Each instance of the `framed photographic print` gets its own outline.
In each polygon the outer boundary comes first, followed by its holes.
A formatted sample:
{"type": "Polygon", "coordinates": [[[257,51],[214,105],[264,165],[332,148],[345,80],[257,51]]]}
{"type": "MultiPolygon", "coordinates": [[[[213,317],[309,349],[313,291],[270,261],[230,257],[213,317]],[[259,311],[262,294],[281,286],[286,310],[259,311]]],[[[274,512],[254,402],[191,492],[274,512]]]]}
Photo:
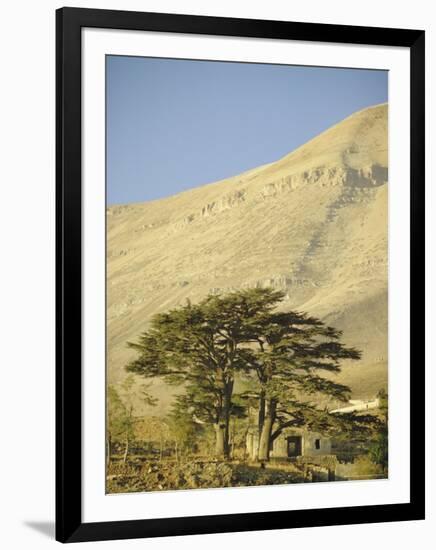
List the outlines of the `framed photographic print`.
{"type": "Polygon", "coordinates": [[[410,30],[65,8],[57,10],[57,540],[67,542],[421,519],[424,515],[424,31],[410,30]]]}

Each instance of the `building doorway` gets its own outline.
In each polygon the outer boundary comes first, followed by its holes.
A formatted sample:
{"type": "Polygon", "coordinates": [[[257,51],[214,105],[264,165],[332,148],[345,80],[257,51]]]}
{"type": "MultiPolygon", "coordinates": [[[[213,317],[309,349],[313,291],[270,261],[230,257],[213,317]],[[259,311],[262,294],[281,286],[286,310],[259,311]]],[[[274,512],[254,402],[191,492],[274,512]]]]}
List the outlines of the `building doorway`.
{"type": "Polygon", "coordinates": [[[292,457],[301,456],[302,452],[302,436],[291,436],[287,438],[287,453],[288,457],[292,457]]]}

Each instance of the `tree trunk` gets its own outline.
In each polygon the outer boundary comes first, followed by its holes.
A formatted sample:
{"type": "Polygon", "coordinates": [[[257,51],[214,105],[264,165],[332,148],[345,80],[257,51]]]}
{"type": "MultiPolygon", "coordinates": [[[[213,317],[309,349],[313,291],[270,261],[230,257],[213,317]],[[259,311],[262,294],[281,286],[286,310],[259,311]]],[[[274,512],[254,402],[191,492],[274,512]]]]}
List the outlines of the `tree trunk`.
{"type": "MultiPolygon", "coordinates": [[[[247,454],[249,454],[248,445],[247,441],[249,433],[249,425],[248,425],[245,431],[244,436],[244,440],[243,438],[244,443],[243,450],[243,461],[245,462],[247,458],[247,454]]],[[[250,455],[249,456],[251,459],[250,455]]]]}
{"type": "Polygon", "coordinates": [[[275,421],[276,409],[276,403],[273,399],[267,402],[267,409],[261,433],[259,442],[258,459],[260,461],[269,461],[269,456],[270,448],[272,432],[273,425],[275,421]]]}
{"type": "Polygon", "coordinates": [[[265,392],[266,391],[262,390],[259,395],[258,421],[257,429],[258,431],[258,435],[256,443],[253,441],[251,456],[250,458],[254,461],[258,459],[259,446],[262,432],[265,420],[265,408],[266,410],[265,401],[265,392]]]}
{"type": "Polygon", "coordinates": [[[224,422],[224,456],[228,459],[230,450],[229,441],[229,430],[230,418],[231,404],[231,400],[233,389],[233,382],[231,382],[226,385],[224,393],[223,408],[222,414],[224,422]]]}
{"type": "Polygon", "coordinates": [[[231,406],[231,400],[233,389],[233,381],[228,382],[224,382],[223,386],[222,404],[218,422],[214,425],[216,434],[216,440],[215,455],[224,459],[228,459],[230,450],[229,439],[229,430],[231,406]]]}
{"type": "Polygon", "coordinates": [[[109,433],[107,436],[107,465],[108,467],[111,463],[112,445],[111,437],[109,433]]]}
{"type": "Polygon", "coordinates": [[[263,427],[263,426],[265,419],[265,391],[263,390],[260,392],[259,399],[258,424],[259,435],[260,437],[263,427]]]}
{"type": "Polygon", "coordinates": [[[233,422],[231,424],[231,429],[229,443],[229,457],[232,461],[234,457],[235,441],[235,421],[233,418],[233,422]]]}
{"type": "Polygon", "coordinates": [[[125,449],[123,459],[123,463],[126,463],[127,461],[128,454],[129,450],[129,439],[130,438],[126,437],[125,444],[125,449]]]}
{"type": "Polygon", "coordinates": [[[215,456],[218,458],[224,459],[226,455],[225,434],[225,427],[222,423],[213,424],[214,426],[216,436],[215,447],[215,456]]]}

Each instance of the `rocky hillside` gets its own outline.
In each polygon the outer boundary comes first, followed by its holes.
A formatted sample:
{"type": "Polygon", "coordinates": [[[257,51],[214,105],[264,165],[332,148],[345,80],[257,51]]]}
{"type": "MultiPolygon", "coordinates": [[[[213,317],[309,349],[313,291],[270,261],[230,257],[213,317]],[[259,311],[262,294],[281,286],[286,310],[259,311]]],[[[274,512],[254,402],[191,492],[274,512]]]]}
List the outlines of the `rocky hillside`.
{"type": "MultiPolygon", "coordinates": [[[[123,368],[133,353],[125,347],[127,341],[136,339],[154,313],[185,303],[187,298],[195,302],[209,293],[220,293],[243,287],[268,286],[282,289],[287,293],[283,308],[307,311],[342,329],[345,342],[363,350],[363,361],[345,367],[340,379],[352,386],[354,397],[369,398],[387,382],[387,224],[388,176],[387,105],[383,104],[357,112],[278,161],[225,180],[193,189],[161,200],[107,208],[108,377],[110,382],[118,382],[124,375],[123,368]]],[[[172,394],[161,384],[154,384],[163,411],[167,406],[172,394]]],[[[144,180],[144,186],[153,185],[153,181],[144,180]]]]}

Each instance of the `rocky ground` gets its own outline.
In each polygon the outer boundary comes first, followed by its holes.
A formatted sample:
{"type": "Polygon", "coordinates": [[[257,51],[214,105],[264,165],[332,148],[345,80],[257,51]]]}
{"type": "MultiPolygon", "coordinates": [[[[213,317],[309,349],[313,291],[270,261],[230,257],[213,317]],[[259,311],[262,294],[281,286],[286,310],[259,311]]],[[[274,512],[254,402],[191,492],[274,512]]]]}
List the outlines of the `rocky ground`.
{"type": "Polygon", "coordinates": [[[156,462],[148,461],[143,463],[129,464],[125,465],[121,463],[111,465],[108,472],[106,489],[108,493],[160,491],[182,489],[194,489],[270,485],[297,483],[304,482],[304,468],[289,464],[286,469],[272,466],[264,469],[257,465],[251,465],[240,463],[210,462],[156,462]]]}

